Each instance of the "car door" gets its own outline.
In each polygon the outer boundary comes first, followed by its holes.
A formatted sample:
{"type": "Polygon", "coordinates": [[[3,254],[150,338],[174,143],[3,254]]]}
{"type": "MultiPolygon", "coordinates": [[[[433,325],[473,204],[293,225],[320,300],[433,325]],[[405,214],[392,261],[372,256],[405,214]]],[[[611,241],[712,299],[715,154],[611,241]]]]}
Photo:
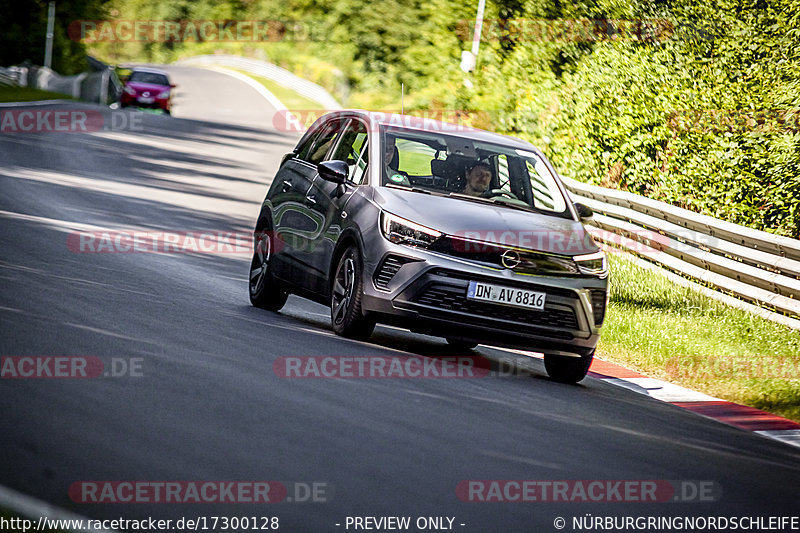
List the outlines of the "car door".
{"type": "Polygon", "coordinates": [[[328,276],[333,253],[341,233],[344,220],[347,216],[345,207],[359,185],[367,180],[368,155],[368,137],[366,124],[354,118],[342,125],[342,132],[327,160],[338,160],[347,162],[350,170],[346,183],[342,185],[327,181],[317,174],[307,194],[306,203],[315,219],[321,221],[321,227],[311,246],[313,252],[308,259],[313,269],[315,292],[322,295],[327,290],[328,276]]]}
{"type": "Polygon", "coordinates": [[[284,164],[276,175],[270,194],[273,206],[273,218],[278,249],[281,253],[281,260],[276,267],[275,274],[279,277],[299,286],[309,288],[309,282],[315,277],[309,259],[313,254],[312,246],[323,227],[323,220],[316,211],[310,209],[307,197],[310,188],[318,174],[316,165],[324,160],[333,147],[342,129],[343,118],[334,118],[319,126],[319,133],[311,137],[298,153],[284,164]]]}

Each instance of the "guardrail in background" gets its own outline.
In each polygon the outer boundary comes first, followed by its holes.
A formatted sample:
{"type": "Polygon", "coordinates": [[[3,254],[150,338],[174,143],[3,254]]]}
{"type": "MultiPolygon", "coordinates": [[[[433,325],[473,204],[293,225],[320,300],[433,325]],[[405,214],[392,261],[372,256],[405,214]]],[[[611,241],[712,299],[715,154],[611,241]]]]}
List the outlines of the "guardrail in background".
{"type": "Polygon", "coordinates": [[[8,68],[0,67],[0,85],[11,86],[20,86],[20,72],[18,67],[14,67],[8,68]]]}
{"type": "Polygon", "coordinates": [[[314,83],[299,77],[284,69],[273,64],[264,61],[237,56],[220,54],[218,55],[202,55],[180,60],[174,64],[190,66],[195,65],[202,66],[211,65],[233,67],[257,76],[263,77],[293,90],[303,96],[319,103],[324,108],[330,110],[342,109],[341,104],[324,88],[314,83]]]}
{"type": "Polygon", "coordinates": [[[73,76],[63,76],[46,67],[30,66],[4,68],[0,67],[0,84],[31,87],[68,95],[78,99],[107,105],[118,101],[122,90],[122,85],[112,67],[89,57],[89,66],[94,70],[73,76]]]}
{"type": "MultiPolygon", "coordinates": [[[[705,283],[724,293],[728,293],[753,304],[735,305],[772,320],[800,330],[800,241],[736,225],[627,192],[599,187],[563,177],[563,182],[574,200],[585,204],[595,211],[594,222],[586,227],[599,240],[637,255],[672,271],[705,283]]],[[[731,298],[720,298],[730,304],[731,298]]]]}

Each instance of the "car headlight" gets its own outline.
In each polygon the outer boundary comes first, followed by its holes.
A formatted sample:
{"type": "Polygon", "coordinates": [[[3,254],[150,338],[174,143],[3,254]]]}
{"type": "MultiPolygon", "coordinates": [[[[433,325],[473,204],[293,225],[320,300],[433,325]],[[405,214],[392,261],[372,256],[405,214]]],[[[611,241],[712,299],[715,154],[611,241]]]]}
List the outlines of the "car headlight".
{"type": "Polygon", "coordinates": [[[602,250],[591,254],[582,255],[573,257],[573,259],[578,267],[579,271],[583,274],[588,275],[597,276],[602,278],[607,276],[608,270],[606,255],[602,250]]]}
{"type": "Polygon", "coordinates": [[[124,90],[124,92],[132,96],[134,96],[136,95],[136,91],[132,88],[129,86],[125,86],[123,90],[124,90]]]}
{"type": "Polygon", "coordinates": [[[158,94],[158,98],[162,99],[167,98],[170,96],[170,92],[169,90],[165,90],[158,94]]]}
{"type": "Polygon", "coordinates": [[[386,212],[382,212],[381,217],[381,228],[384,236],[390,241],[397,244],[403,244],[415,246],[427,247],[435,241],[442,235],[441,232],[426,227],[396,216],[386,212]]]}

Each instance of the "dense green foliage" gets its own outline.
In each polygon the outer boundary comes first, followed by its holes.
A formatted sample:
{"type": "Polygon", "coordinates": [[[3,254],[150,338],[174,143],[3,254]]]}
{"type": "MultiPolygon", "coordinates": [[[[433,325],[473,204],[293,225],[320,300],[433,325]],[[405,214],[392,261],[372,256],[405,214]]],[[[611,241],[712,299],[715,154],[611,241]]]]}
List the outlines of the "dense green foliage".
{"type": "MultiPolygon", "coordinates": [[[[36,65],[42,65],[44,61],[47,26],[48,0],[0,0],[0,12],[3,18],[3,30],[0,34],[0,66],[11,66],[28,61],[36,65]]],[[[62,74],[73,74],[87,70],[85,46],[76,39],[69,39],[68,30],[73,21],[104,18],[109,0],[58,0],[56,3],[52,68],[62,74]]]]}
{"type": "Polygon", "coordinates": [[[273,20],[273,39],[268,42],[162,42],[104,43],[93,47],[108,60],[134,59],[160,61],[219,50],[265,58],[324,85],[352,107],[399,110],[401,82],[405,87],[407,109],[479,110],[476,125],[526,138],[543,148],[565,175],[641,194],[752,227],[796,237],[800,235],[800,52],[800,0],[717,0],[697,5],[691,0],[607,0],[570,4],[554,0],[489,0],[477,69],[466,76],[459,68],[461,50],[469,50],[476,0],[431,0],[356,2],[352,0],[212,0],[197,1],[112,0],[116,18],[146,20],[273,20]],[[599,20],[648,21],[644,31],[619,30],[619,22],[604,27],[599,20]],[[578,32],[576,21],[593,22],[587,34],[578,32]]]}

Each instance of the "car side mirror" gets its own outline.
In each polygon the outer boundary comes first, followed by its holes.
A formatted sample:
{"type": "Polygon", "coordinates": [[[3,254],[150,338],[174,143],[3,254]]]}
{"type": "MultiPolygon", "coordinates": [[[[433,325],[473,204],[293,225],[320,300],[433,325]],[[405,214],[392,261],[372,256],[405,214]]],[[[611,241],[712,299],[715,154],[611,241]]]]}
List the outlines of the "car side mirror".
{"type": "Polygon", "coordinates": [[[171,88],[176,88],[177,86],[176,84],[172,83],[170,85],[171,88]]]}
{"type": "Polygon", "coordinates": [[[349,173],[349,168],[346,162],[338,160],[320,162],[317,167],[320,176],[327,181],[339,184],[344,184],[348,177],[349,173]]]}
{"type": "Polygon", "coordinates": [[[593,217],[594,213],[592,209],[584,204],[576,202],[573,204],[579,217],[582,223],[586,223],[590,221],[593,217]]]}

